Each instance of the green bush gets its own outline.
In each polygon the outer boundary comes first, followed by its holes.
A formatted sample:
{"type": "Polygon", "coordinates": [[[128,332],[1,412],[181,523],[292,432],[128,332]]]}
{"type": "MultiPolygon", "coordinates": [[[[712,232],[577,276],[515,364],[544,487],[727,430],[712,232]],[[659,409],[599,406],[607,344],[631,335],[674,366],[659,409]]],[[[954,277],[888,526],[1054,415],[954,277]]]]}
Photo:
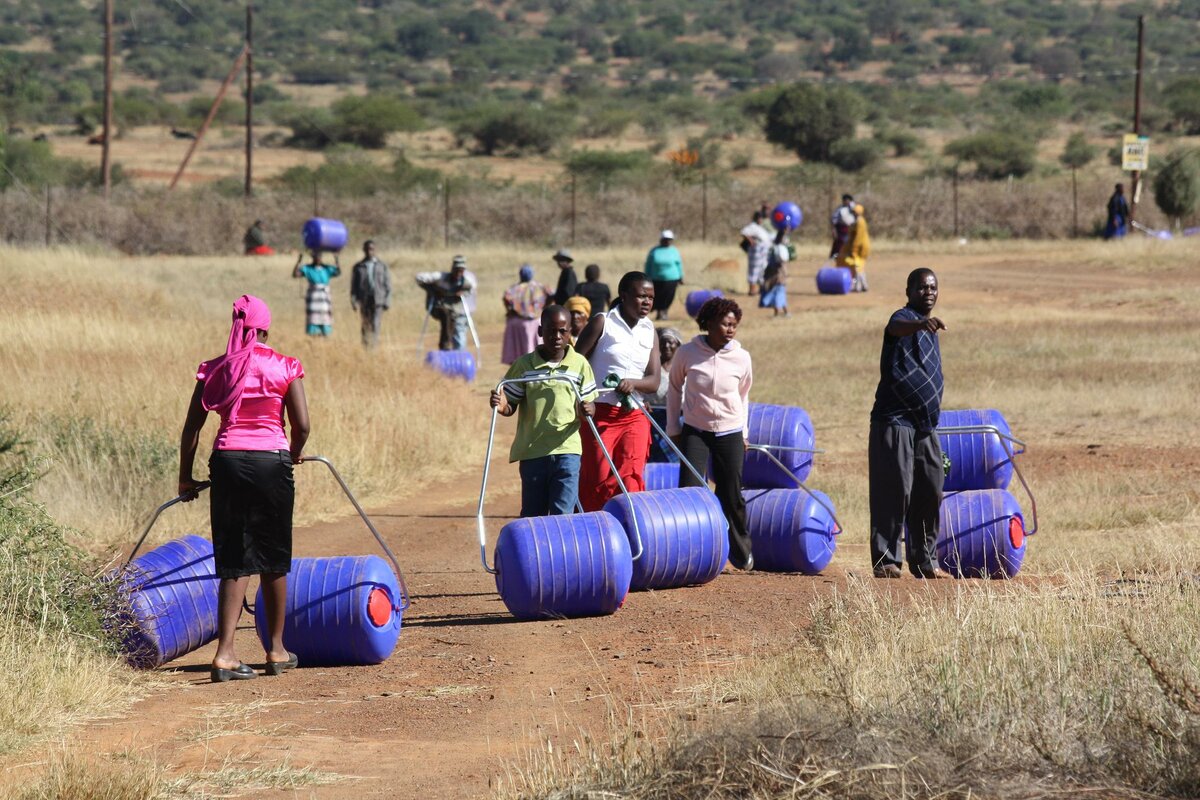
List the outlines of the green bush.
{"type": "Polygon", "coordinates": [[[1163,213],[1177,223],[1183,218],[1195,213],[1200,197],[1200,151],[1194,150],[1175,151],[1167,157],[1153,178],[1153,190],[1156,204],[1163,213]]]}
{"type": "Polygon", "coordinates": [[[1096,157],[1096,148],[1089,144],[1086,135],[1080,132],[1076,132],[1069,137],[1065,145],[1064,150],[1059,159],[1062,164],[1071,169],[1078,169],[1084,167],[1096,157]]]}
{"type": "Polygon", "coordinates": [[[417,187],[434,187],[442,180],[442,175],[435,170],[414,166],[402,153],[397,155],[390,169],[385,169],[361,151],[354,148],[339,146],[326,153],[325,162],[316,169],[300,166],[290,168],[272,181],[277,185],[294,192],[308,194],[316,183],[325,192],[342,196],[359,196],[408,190],[417,187]]]}
{"type": "Polygon", "coordinates": [[[526,108],[494,108],[485,110],[460,123],[457,132],[461,139],[475,139],[475,152],[485,155],[507,154],[512,155],[528,152],[545,154],[555,147],[572,129],[570,121],[562,115],[544,109],[526,108]]]}
{"type": "Polygon", "coordinates": [[[1177,122],[1184,132],[1190,134],[1200,133],[1200,78],[1189,77],[1175,80],[1163,91],[1167,106],[1177,122]]]}
{"type": "Polygon", "coordinates": [[[952,141],[945,146],[944,151],[947,156],[973,163],[979,177],[996,180],[1010,176],[1021,177],[1033,171],[1036,165],[1036,150],[1034,142],[1028,137],[1013,133],[997,131],[979,133],[952,141]]]}
{"type": "Polygon", "coordinates": [[[801,158],[810,161],[831,162],[834,143],[844,139],[852,139],[859,116],[859,99],[849,91],[841,88],[827,89],[808,84],[794,84],[781,92],[768,109],[764,129],[768,140],[792,150],[801,158]]]}
{"type": "Polygon", "coordinates": [[[845,172],[860,172],[877,164],[881,157],[881,148],[877,142],[867,139],[840,139],[831,146],[829,161],[845,172]]]}
{"type": "Polygon", "coordinates": [[[335,102],[332,108],[336,126],[336,137],[338,141],[366,148],[379,148],[384,146],[388,134],[397,131],[412,131],[422,128],[422,119],[408,104],[389,96],[372,94],[364,97],[349,96],[335,102]]]}
{"type": "Polygon", "coordinates": [[[644,177],[654,164],[650,153],[646,151],[633,151],[623,152],[607,150],[584,150],[572,153],[565,163],[568,172],[590,186],[595,186],[602,183],[611,185],[637,177],[644,177]]]}

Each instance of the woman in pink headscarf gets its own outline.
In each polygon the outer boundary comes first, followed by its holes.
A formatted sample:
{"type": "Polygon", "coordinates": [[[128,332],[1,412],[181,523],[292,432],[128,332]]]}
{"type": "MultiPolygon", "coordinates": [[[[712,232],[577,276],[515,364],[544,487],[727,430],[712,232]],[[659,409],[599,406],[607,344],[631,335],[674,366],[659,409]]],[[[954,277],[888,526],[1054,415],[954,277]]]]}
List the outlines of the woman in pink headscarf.
{"type": "Polygon", "coordinates": [[[232,325],[225,354],[201,364],[181,437],[179,493],[195,500],[200,483],[191,476],[199,437],[209,411],[215,411],[221,419],[209,464],[212,535],[219,588],[218,611],[218,647],[211,666],[212,682],[256,678],[256,673],[234,655],[234,637],[250,575],[260,574],[270,640],[266,653],[265,674],[278,675],[297,666],[297,657],[286,650],[282,639],[286,597],[286,576],[291,567],[293,492],[292,464],[299,463],[309,432],[309,418],[302,380],[304,373],[299,360],[275,352],[266,344],[271,321],[270,310],[262,300],[245,294],[234,303],[232,325]],[[284,409],[291,427],[290,442],[284,431],[284,409]]]}

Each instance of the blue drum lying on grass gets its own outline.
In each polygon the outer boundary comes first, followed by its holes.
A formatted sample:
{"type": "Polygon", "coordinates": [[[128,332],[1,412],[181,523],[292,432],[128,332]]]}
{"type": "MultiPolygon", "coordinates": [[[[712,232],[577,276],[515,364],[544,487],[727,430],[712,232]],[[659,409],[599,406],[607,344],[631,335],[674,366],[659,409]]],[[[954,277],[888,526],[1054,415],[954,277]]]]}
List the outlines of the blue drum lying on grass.
{"type": "Polygon", "coordinates": [[[842,267],[826,267],[818,270],[816,277],[816,286],[820,294],[846,294],[850,292],[853,280],[849,269],[842,267]]]}
{"type": "MultiPolygon", "coordinates": [[[[751,540],[756,569],[772,572],[795,572],[811,575],[819,574],[829,563],[836,549],[836,524],[831,513],[807,492],[797,489],[778,489],[772,490],[742,492],[747,504],[747,527],[751,540]]],[[[831,510],[834,506],[827,496],[819,492],[814,492],[831,510]]]]}
{"type": "Polygon", "coordinates": [[[121,592],[125,603],[121,623],[125,628],[122,638],[122,650],[128,663],[135,668],[152,669],[200,647],[215,639],[217,634],[217,583],[212,543],[207,539],[194,535],[187,535],[140,555],[120,574],[121,592]]]}
{"type": "MultiPolygon", "coordinates": [[[[288,578],[284,642],[288,650],[295,653],[302,667],[377,664],[387,659],[394,649],[401,630],[401,593],[397,579],[389,564],[377,555],[294,559],[288,578]]],[[[260,587],[255,604],[255,626],[264,647],[269,647],[265,605],[260,587]]]]}
{"type": "Polygon", "coordinates": [[[305,248],[309,250],[316,250],[339,251],[345,247],[348,239],[347,229],[341,221],[316,217],[308,220],[301,229],[305,248]]]}
{"type": "Polygon", "coordinates": [[[943,569],[958,577],[1012,578],[1019,572],[1025,555],[1026,539],[1023,514],[1017,500],[1007,490],[991,489],[946,494],[940,511],[940,531],[936,546],[938,561],[943,569]]]}
{"type": "Polygon", "coordinates": [[[644,472],[645,491],[679,488],[679,482],[681,465],[676,462],[649,462],[645,465],[644,472]]]}
{"type": "MultiPolygon", "coordinates": [[[[803,408],[750,402],[748,424],[750,443],[809,449],[814,447],[813,426],[807,412],[803,408]]],[[[797,484],[763,453],[747,451],[744,464],[743,487],[749,489],[795,489],[797,484]]],[[[771,451],[799,481],[804,481],[812,469],[813,453],[782,450],[771,451]]]]}
{"type": "Polygon", "coordinates": [[[603,508],[615,518],[631,538],[634,530],[630,517],[631,502],[643,546],[641,557],[632,563],[631,589],[663,589],[710,582],[719,574],[728,558],[727,522],[715,497],[707,488],[689,487],[615,496],[603,508]]]}
{"type": "Polygon", "coordinates": [[[460,378],[468,382],[473,382],[476,374],[476,361],[473,354],[469,351],[463,350],[434,350],[427,353],[425,363],[445,375],[452,378],[460,378]]]}
{"type": "Polygon", "coordinates": [[[630,586],[632,563],[629,539],[618,521],[610,514],[602,512],[519,519],[509,523],[501,530],[494,554],[497,589],[505,605],[514,616],[525,619],[595,616],[612,614],[622,605],[630,586]]]}
{"type": "Polygon", "coordinates": [[[709,290],[705,289],[700,289],[688,293],[685,302],[685,307],[687,314],[691,317],[695,318],[703,304],[714,297],[723,297],[723,292],[718,289],[709,290]]]}
{"type": "MultiPolygon", "coordinates": [[[[945,480],[944,491],[995,489],[1007,489],[1013,477],[1013,464],[1000,437],[993,433],[949,434],[940,433],[939,438],[942,450],[951,460],[951,469],[945,480]]],[[[1011,428],[999,411],[992,409],[942,411],[938,427],[993,426],[1011,437],[1011,428]]],[[[1008,442],[1014,453],[1019,452],[1012,443],[1008,442]]]]}

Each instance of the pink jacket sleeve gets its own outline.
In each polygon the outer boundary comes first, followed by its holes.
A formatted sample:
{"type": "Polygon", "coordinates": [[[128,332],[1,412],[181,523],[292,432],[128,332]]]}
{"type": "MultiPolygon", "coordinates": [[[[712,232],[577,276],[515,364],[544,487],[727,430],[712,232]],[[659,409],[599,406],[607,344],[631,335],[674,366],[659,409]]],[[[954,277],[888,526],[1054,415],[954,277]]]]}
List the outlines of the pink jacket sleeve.
{"type": "Polygon", "coordinates": [[[744,376],[739,383],[739,391],[741,398],[742,406],[746,411],[746,425],[743,433],[744,441],[749,445],[749,429],[748,425],[749,393],[753,382],[752,369],[752,360],[747,352],[747,368],[744,376]]]}

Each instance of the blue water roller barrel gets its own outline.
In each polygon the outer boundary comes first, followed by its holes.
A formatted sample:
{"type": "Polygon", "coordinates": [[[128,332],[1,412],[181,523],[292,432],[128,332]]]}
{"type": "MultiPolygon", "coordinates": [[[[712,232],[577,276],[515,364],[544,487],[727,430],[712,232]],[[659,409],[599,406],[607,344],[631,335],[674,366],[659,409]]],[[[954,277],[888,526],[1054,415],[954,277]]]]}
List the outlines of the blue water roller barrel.
{"type": "Polygon", "coordinates": [[[315,217],[308,220],[302,228],[302,236],[306,250],[315,250],[339,251],[346,246],[348,239],[348,233],[346,227],[341,221],[323,218],[315,217]]]}
{"type": "Polygon", "coordinates": [[[793,230],[799,227],[803,219],[802,211],[796,203],[789,201],[785,201],[778,204],[771,213],[771,223],[778,230],[793,230]]]}
{"type": "MultiPolygon", "coordinates": [[[[808,575],[818,575],[830,562],[836,549],[836,524],[831,513],[807,492],[797,489],[743,490],[746,502],[747,524],[756,569],[771,572],[802,573],[808,575]]],[[[831,510],[834,505],[824,493],[814,492],[831,510]]]]}
{"type": "Polygon", "coordinates": [[[819,294],[846,294],[850,292],[853,280],[850,270],[844,267],[825,267],[818,270],[816,277],[816,284],[819,294]]]}
{"type": "Polygon", "coordinates": [[[619,522],[610,513],[601,512],[517,519],[502,527],[494,553],[497,589],[507,609],[519,619],[557,618],[611,615],[622,605],[630,586],[632,564],[629,540],[619,522]]]}
{"type": "Polygon", "coordinates": [[[644,550],[640,558],[633,562],[631,589],[661,589],[707,583],[719,574],[728,558],[728,524],[714,495],[707,488],[689,487],[636,493],[627,496],[619,495],[609,500],[604,509],[616,518],[631,538],[634,530],[630,517],[629,500],[632,505],[644,550]]]}
{"type": "Polygon", "coordinates": [[[427,353],[425,360],[425,364],[451,378],[460,378],[468,382],[474,382],[477,367],[475,357],[470,351],[462,350],[434,350],[427,353]]]}
{"type": "Polygon", "coordinates": [[[646,491],[673,489],[679,487],[680,471],[681,467],[678,462],[646,462],[643,475],[646,491]]]}
{"type": "Polygon", "coordinates": [[[697,316],[704,303],[715,297],[724,297],[723,292],[718,289],[698,289],[688,293],[685,302],[685,308],[688,315],[693,318],[697,316]]]}
{"type": "MultiPolygon", "coordinates": [[[[939,434],[940,446],[951,462],[951,469],[945,480],[944,491],[995,489],[1007,489],[1012,479],[1014,467],[1001,438],[993,433],[975,433],[971,434],[939,434]]],[[[999,411],[993,409],[941,411],[938,427],[991,425],[1011,437],[1011,427],[999,411]]],[[[1009,446],[1016,452],[1016,446],[1008,441],[1009,446]]]]}
{"type": "Polygon", "coordinates": [[[195,535],[188,535],[160,546],[137,557],[119,576],[123,604],[121,624],[123,631],[121,648],[128,663],[134,668],[152,669],[194,650],[215,639],[217,634],[217,581],[212,544],[208,539],[195,535]]]}
{"type": "MultiPolygon", "coordinates": [[[[296,654],[301,666],[345,666],[379,664],[391,655],[401,631],[401,593],[396,576],[387,561],[374,555],[320,558],[295,558],[287,578],[287,597],[283,639],[288,650],[296,654]]],[[[269,647],[265,605],[260,587],[255,603],[255,628],[265,648],[269,647]]]]}
{"type": "Polygon", "coordinates": [[[945,494],[940,512],[940,530],[936,545],[938,560],[943,569],[958,577],[1011,578],[1019,572],[1025,555],[1026,539],[1023,514],[1015,497],[1005,489],[988,489],[945,494]]]}
{"type": "MultiPolygon", "coordinates": [[[[750,402],[749,406],[748,425],[750,443],[809,449],[814,449],[814,434],[811,419],[803,408],[750,402]]],[[[795,489],[797,484],[763,453],[748,450],[744,461],[743,487],[749,489],[795,489]]],[[[800,481],[805,481],[812,468],[814,454],[784,450],[772,450],[773,455],[785,464],[790,472],[800,481]]]]}

